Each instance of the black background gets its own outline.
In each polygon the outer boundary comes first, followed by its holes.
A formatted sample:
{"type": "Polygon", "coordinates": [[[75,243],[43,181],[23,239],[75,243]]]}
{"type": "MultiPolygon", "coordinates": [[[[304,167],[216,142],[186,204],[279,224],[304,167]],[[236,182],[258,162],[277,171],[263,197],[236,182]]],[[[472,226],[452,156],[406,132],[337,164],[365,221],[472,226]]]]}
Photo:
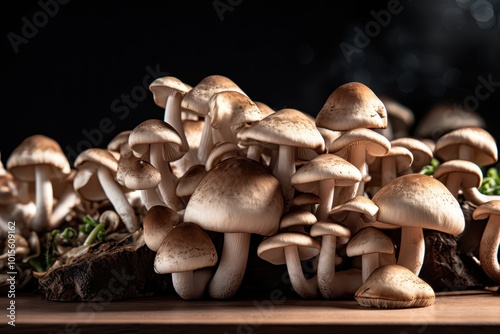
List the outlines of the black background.
{"type": "Polygon", "coordinates": [[[254,1],[248,0],[162,1],[162,6],[134,5],[112,2],[40,0],[4,5],[2,16],[2,118],[0,136],[1,159],[4,164],[12,150],[27,136],[39,133],[52,137],[60,143],[70,160],[88,145],[102,147],[120,131],[131,129],[143,120],[163,117],[163,111],[154,104],[147,86],[158,76],[172,75],[193,86],[208,75],[219,74],[229,77],[253,99],[266,103],[276,110],[290,106],[315,116],[332,91],[340,85],[349,81],[365,82],[377,95],[387,94],[412,109],[417,120],[436,103],[446,100],[459,104],[469,101],[478,101],[473,107],[486,119],[488,128],[496,139],[500,134],[500,125],[494,121],[500,105],[500,0],[354,1],[254,1]],[[481,28],[471,8],[494,9],[495,23],[488,29],[481,28]],[[474,100],[481,78],[494,82],[485,98],[474,100]],[[359,32],[369,28],[371,36],[361,46],[359,32]],[[347,56],[342,52],[341,45],[350,45],[354,51],[347,56]],[[100,127],[103,120],[110,122],[104,129],[100,127]],[[392,15],[388,8],[397,8],[392,15]]]}

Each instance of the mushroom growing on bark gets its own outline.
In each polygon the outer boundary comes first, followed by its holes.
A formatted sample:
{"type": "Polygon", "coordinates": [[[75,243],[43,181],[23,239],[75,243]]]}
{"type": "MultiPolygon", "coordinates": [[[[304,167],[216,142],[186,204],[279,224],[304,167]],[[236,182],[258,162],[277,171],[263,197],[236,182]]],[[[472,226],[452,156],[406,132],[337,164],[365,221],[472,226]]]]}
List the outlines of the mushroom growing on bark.
{"type": "Polygon", "coordinates": [[[465,221],[464,214],[459,203],[444,184],[432,177],[424,174],[415,173],[400,176],[384,186],[373,196],[372,200],[379,208],[376,221],[373,225],[374,227],[385,228],[392,225],[401,227],[401,238],[397,264],[404,266],[418,275],[424,262],[425,248],[423,229],[431,229],[454,235],[462,233],[465,227],[465,221]]]}

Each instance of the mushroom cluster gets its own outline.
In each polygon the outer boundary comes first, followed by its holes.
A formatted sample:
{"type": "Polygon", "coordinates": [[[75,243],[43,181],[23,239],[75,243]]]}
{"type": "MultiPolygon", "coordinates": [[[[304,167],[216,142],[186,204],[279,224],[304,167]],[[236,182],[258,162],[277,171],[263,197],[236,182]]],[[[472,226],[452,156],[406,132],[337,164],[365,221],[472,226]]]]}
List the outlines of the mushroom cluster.
{"type": "MultiPolygon", "coordinates": [[[[233,81],[223,75],[209,75],[194,86],[171,76],[158,78],[149,86],[155,103],[161,110],[158,118],[147,119],[114,137],[105,148],[89,148],[81,152],[71,168],[57,141],[40,134],[28,137],[14,150],[0,176],[2,217],[0,229],[4,238],[8,219],[16,220],[18,250],[26,252],[23,262],[31,262],[38,278],[55,262],[40,264],[33,260],[40,252],[40,238],[52,245],[44,254],[59,257],[74,248],[142,232],[146,247],[154,254],[154,272],[159,275],[171,275],[173,288],[180,298],[190,300],[203,298],[230,299],[240,290],[249,269],[249,258],[255,257],[266,263],[285,266],[292,289],[301,298],[354,298],[361,306],[388,308],[431,306],[435,299],[433,287],[419,277],[426,253],[424,231],[432,230],[449,235],[464,234],[466,221],[461,205],[464,200],[474,207],[473,218],[488,221],[480,242],[479,261],[487,276],[500,284],[499,246],[500,242],[500,197],[480,193],[484,169],[498,162],[496,142],[480,122],[462,125],[458,122],[442,124],[439,136],[419,126],[419,137],[411,134],[414,118],[410,109],[387,97],[379,97],[367,86],[359,82],[347,82],[333,91],[315,117],[291,107],[274,110],[261,101],[255,101],[233,81]],[[309,272],[305,272],[305,263],[312,264],[309,272]],[[436,167],[432,174],[427,171],[431,164],[436,167]]],[[[439,127],[438,111],[433,110],[433,127],[439,127]]]]}

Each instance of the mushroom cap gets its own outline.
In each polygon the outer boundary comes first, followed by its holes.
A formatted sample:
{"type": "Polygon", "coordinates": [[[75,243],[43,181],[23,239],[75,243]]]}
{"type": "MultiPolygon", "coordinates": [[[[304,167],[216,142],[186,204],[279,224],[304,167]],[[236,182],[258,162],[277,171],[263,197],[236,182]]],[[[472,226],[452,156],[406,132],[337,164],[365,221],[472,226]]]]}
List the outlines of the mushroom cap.
{"type": "Polygon", "coordinates": [[[180,220],[179,214],[174,210],[166,206],[160,205],[156,205],[147,210],[143,219],[143,234],[146,245],[151,251],[157,252],[161,244],[167,235],[180,220]]]}
{"type": "Polygon", "coordinates": [[[360,182],[362,178],[361,173],[352,163],[335,154],[325,153],[319,155],[306,163],[293,174],[291,178],[291,185],[299,191],[314,193],[318,190],[318,182],[328,179],[335,179],[335,186],[348,186],[360,182]]]}
{"type": "Polygon", "coordinates": [[[161,119],[147,119],[134,127],[129,136],[129,145],[136,157],[141,157],[148,152],[149,146],[152,144],[163,144],[162,149],[162,156],[165,161],[174,161],[180,159],[186,152],[184,151],[181,138],[177,131],[170,125],[161,119]]]}
{"type": "Polygon", "coordinates": [[[396,173],[400,173],[406,170],[412,166],[413,162],[413,156],[412,152],[408,149],[402,146],[395,146],[391,145],[388,152],[384,155],[380,156],[374,156],[368,155],[367,159],[369,166],[369,172],[370,176],[380,175],[383,171],[382,170],[382,160],[390,158],[394,159],[396,169],[396,173]]]}
{"type": "Polygon", "coordinates": [[[409,137],[399,137],[391,141],[391,146],[401,146],[407,148],[412,153],[413,157],[413,161],[411,167],[414,172],[418,172],[425,166],[431,163],[433,156],[433,152],[431,148],[423,141],[415,138],[409,137]]]}
{"type": "Polygon", "coordinates": [[[6,163],[7,170],[18,180],[31,182],[35,180],[35,167],[39,165],[45,165],[50,166],[52,170],[51,174],[53,178],[64,178],[71,172],[71,166],[60,145],[53,139],[44,135],[39,134],[35,134],[24,139],[11,153],[6,163]]]}
{"type": "Polygon", "coordinates": [[[176,195],[179,197],[191,196],[194,191],[203,177],[206,175],[207,171],[203,164],[194,164],[181,176],[177,182],[176,191],[176,195]]]}
{"type": "Polygon", "coordinates": [[[500,200],[491,200],[489,201],[484,203],[476,207],[472,213],[472,216],[474,220],[480,220],[488,218],[491,214],[498,215],[500,215],[500,200]]]}
{"type": "Polygon", "coordinates": [[[291,202],[291,207],[299,207],[305,205],[312,205],[319,204],[321,203],[321,199],[318,195],[311,193],[297,193],[293,198],[291,202]]]}
{"type": "Polygon", "coordinates": [[[171,76],[166,76],[155,79],[149,86],[149,90],[153,93],[153,98],[156,105],[160,107],[165,108],[169,96],[173,96],[174,94],[178,93],[184,96],[188,92],[190,91],[192,87],[184,83],[179,79],[175,77],[171,76]]]}
{"type": "Polygon", "coordinates": [[[416,125],[414,131],[415,138],[427,138],[435,141],[445,134],[453,130],[469,126],[485,128],[486,124],[484,118],[478,113],[471,109],[466,109],[461,105],[455,104],[448,102],[439,102],[427,111],[416,125]]]}
{"type": "Polygon", "coordinates": [[[132,152],[131,150],[128,142],[129,136],[132,130],[126,130],[119,133],[109,141],[106,148],[111,151],[117,152],[121,155],[126,156],[130,155],[132,152]]]}
{"type": "Polygon", "coordinates": [[[209,103],[209,99],[215,94],[222,91],[237,91],[245,95],[245,93],[239,86],[226,76],[220,75],[210,75],[204,78],[187,93],[184,96],[181,102],[181,107],[200,116],[206,116],[210,112],[209,103]]]}
{"type": "Polygon", "coordinates": [[[299,226],[310,226],[316,223],[317,219],[315,215],[311,212],[306,210],[298,209],[293,209],[284,214],[280,221],[280,225],[279,229],[282,230],[286,229],[290,227],[299,226]]]}
{"type": "Polygon", "coordinates": [[[358,230],[354,235],[349,241],[346,247],[346,252],[347,256],[351,257],[358,256],[366,254],[376,253],[393,254],[395,251],[395,247],[393,242],[390,237],[377,228],[371,226],[367,226],[358,230]]]}
{"type": "MultiPolygon", "coordinates": [[[[138,159],[134,159],[128,166],[127,170],[124,172],[123,181],[123,185],[127,188],[133,190],[143,190],[152,188],[157,186],[161,181],[161,175],[157,168],[156,168],[150,163],[144,160],[138,159]]],[[[116,178],[118,182],[118,172],[116,178]]]]}
{"type": "Polygon", "coordinates": [[[276,111],[267,104],[261,101],[254,101],[254,102],[257,106],[260,109],[261,113],[264,117],[270,114],[275,112],[276,111]]]}
{"type": "Polygon", "coordinates": [[[290,246],[297,246],[300,260],[305,260],[310,259],[318,255],[320,251],[321,245],[319,241],[308,235],[296,232],[283,232],[278,234],[273,235],[262,240],[258,247],[257,252],[258,256],[274,265],[281,265],[286,263],[284,248],[290,246]]]}
{"type": "Polygon", "coordinates": [[[264,235],[271,235],[277,232],[284,207],[284,200],[280,183],[270,170],[260,163],[245,157],[232,157],[222,161],[209,170],[200,182],[191,196],[185,208],[184,220],[193,222],[199,225],[205,230],[218,232],[253,233],[264,235]]]}
{"type": "Polygon", "coordinates": [[[391,124],[393,135],[395,139],[407,136],[410,130],[413,126],[415,121],[415,117],[413,111],[408,107],[399,102],[393,98],[386,96],[381,96],[380,99],[384,104],[386,108],[389,123],[391,124]]]}
{"type": "Polygon", "coordinates": [[[380,208],[376,219],[381,223],[404,227],[404,226],[431,229],[451,234],[458,234],[464,231],[465,225],[465,220],[464,215],[459,203],[454,196],[443,183],[432,177],[424,174],[415,173],[399,176],[379,189],[371,199],[380,208]]]}
{"type": "Polygon", "coordinates": [[[464,127],[449,132],[438,139],[434,149],[434,156],[444,161],[459,159],[460,146],[465,145],[474,149],[474,154],[471,161],[475,163],[481,167],[493,164],[498,161],[498,152],[496,142],[493,136],[485,129],[478,127],[464,127]]]}
{"type": "Polygon", "coordinates": [[[327,99],[325,103],[316,116],[316,126],[340,131],[351,130],[357,128],[386,128],[388,124],[386,107],[371,89],[366,85],[359,82],[349,82],[340,86],[333,91],[327,99]]]}
{"type": "Polygon", "coordinates": [[[354,297],[359,304],[365,307],[388,308],[388,309],[399,308],[426,307],[433,304],[435,300],[435,293],[431,286],[406,267],[395,264],[389,264],[381,266],[374,270],[364,283],[358,289],[355,293],[354,297]]]}
{"type": "Polygon", "coordinates": [[[104,166],[114,173],[116,173],[118,166],[118,161],[114,155],[108,149],[100,148],[88,148],[80,153],[76,158],[74,162],[74,166],[77,170],[83,163],[88,163],[92,164],[96,166],[104,166]]]}
{"type": "Polygon", "coordinates": [[[346,217],[349,212],[356,212],[360,213],[362,220],[367,223],[375,221],[379,208],[371,199],[363,195],[359,195],[352,198],[341,204],[337,205],[330,210],[328,214],[336,221],[343,221],[346,217]]]}
{"type": "Polygon", "coordinates": [[[256,104],[245,94],[237,91],[222,91],[214,94],[208,101],[210,109],[209,113],[211,124],[213,128],[228,127],[237,126],[246,123],[255,122],[261,120],[264,116],[256,104]]]}
{"type": "Polygon", "coordinates": [[[473,187],[478,188],[482,185],[483,174],[481,168],[476,164],[466,160],[462,160],[456,159],[443,162],[436,168],[432,176],[441,182],[446,185],[448,177],[453,173],[459,173],[461,176],[461,182],[462,188],[466,189],[473,187]]]}
{"type": "Polygon", "coordinates": [[[331,142],[328,148],[329,153],[334,153],[346,159],[348,158],[349,152],[352,146],[364,145],[367,153],[372,156],[382,156],[388,153],[391,146],[390,141],[384,136],[371,129],[361,128],[357,128],[345,132],[340,136],[331,142]]]}
{"type": "Polygon", "coordinates": [[[268,115],[259,121],[246,128],[238,132],[237,136],[241,144],[246,145],[251,145],[257,143],[269,147],[267,148],[275,149],[280,145],[309,148],[319,153],[325,152],[325,143],[323,137],[316,127],[312,118],[303,112],[296,109],[289,108],[285,108],[268,115]]]}
{"type": "Polygon", "coordinates": [[[156,273],[162,274],[191,271],[202,268],[216,266],[218,258],[216,248],[209,236],[201,227],[191,222],[183,222],[170,230],[159,247],[154,260],[154,269],[156,273]]]}
{"type": "Polygon", "coordinates": [[[340,244],[346,244],[351,237],[351,232],[349,228],[345,225],[341,223],[337,223],[332,220],[326,220],[322,221],[319,221],[312,226],[310,230],[310,235],[313,237],[321,237],[327,235],[335,236],[340,244]]]}

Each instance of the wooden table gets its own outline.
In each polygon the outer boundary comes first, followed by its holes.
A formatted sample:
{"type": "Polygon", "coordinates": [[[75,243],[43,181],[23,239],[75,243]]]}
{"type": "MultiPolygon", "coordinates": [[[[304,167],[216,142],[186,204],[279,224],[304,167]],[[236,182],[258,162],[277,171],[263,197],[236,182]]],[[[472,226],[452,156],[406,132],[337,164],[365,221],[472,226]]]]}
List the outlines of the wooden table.
{"type": "MultiPolygon", "coordinates": [[[[267,298],[257,298],[253,300],[229,300],[225,301],[209,300],[185,301],[175,297],[146,297],[108,303],[94,302],[57,302],[44,300],[41,296],[28,295],[16,296],[16,331],[4,331],[12,329],[3,316],[0,333],[99,333],[103,332],[116,333],[152,333],[160,331],[166,333],[266,333],[310,333],[392,333],[404,334],[451,333],[500,333],[500,295],[489,290],[475,290],[458,292],[436,293],[436,300],[433,306],[422,308],[400,309],[373,309],[360,307],[355,300],[294,300],[278,295],[271,295],[267,298]]],[[[0,300],[4,314],[10,300],[4,296],[0,300]]]]}

